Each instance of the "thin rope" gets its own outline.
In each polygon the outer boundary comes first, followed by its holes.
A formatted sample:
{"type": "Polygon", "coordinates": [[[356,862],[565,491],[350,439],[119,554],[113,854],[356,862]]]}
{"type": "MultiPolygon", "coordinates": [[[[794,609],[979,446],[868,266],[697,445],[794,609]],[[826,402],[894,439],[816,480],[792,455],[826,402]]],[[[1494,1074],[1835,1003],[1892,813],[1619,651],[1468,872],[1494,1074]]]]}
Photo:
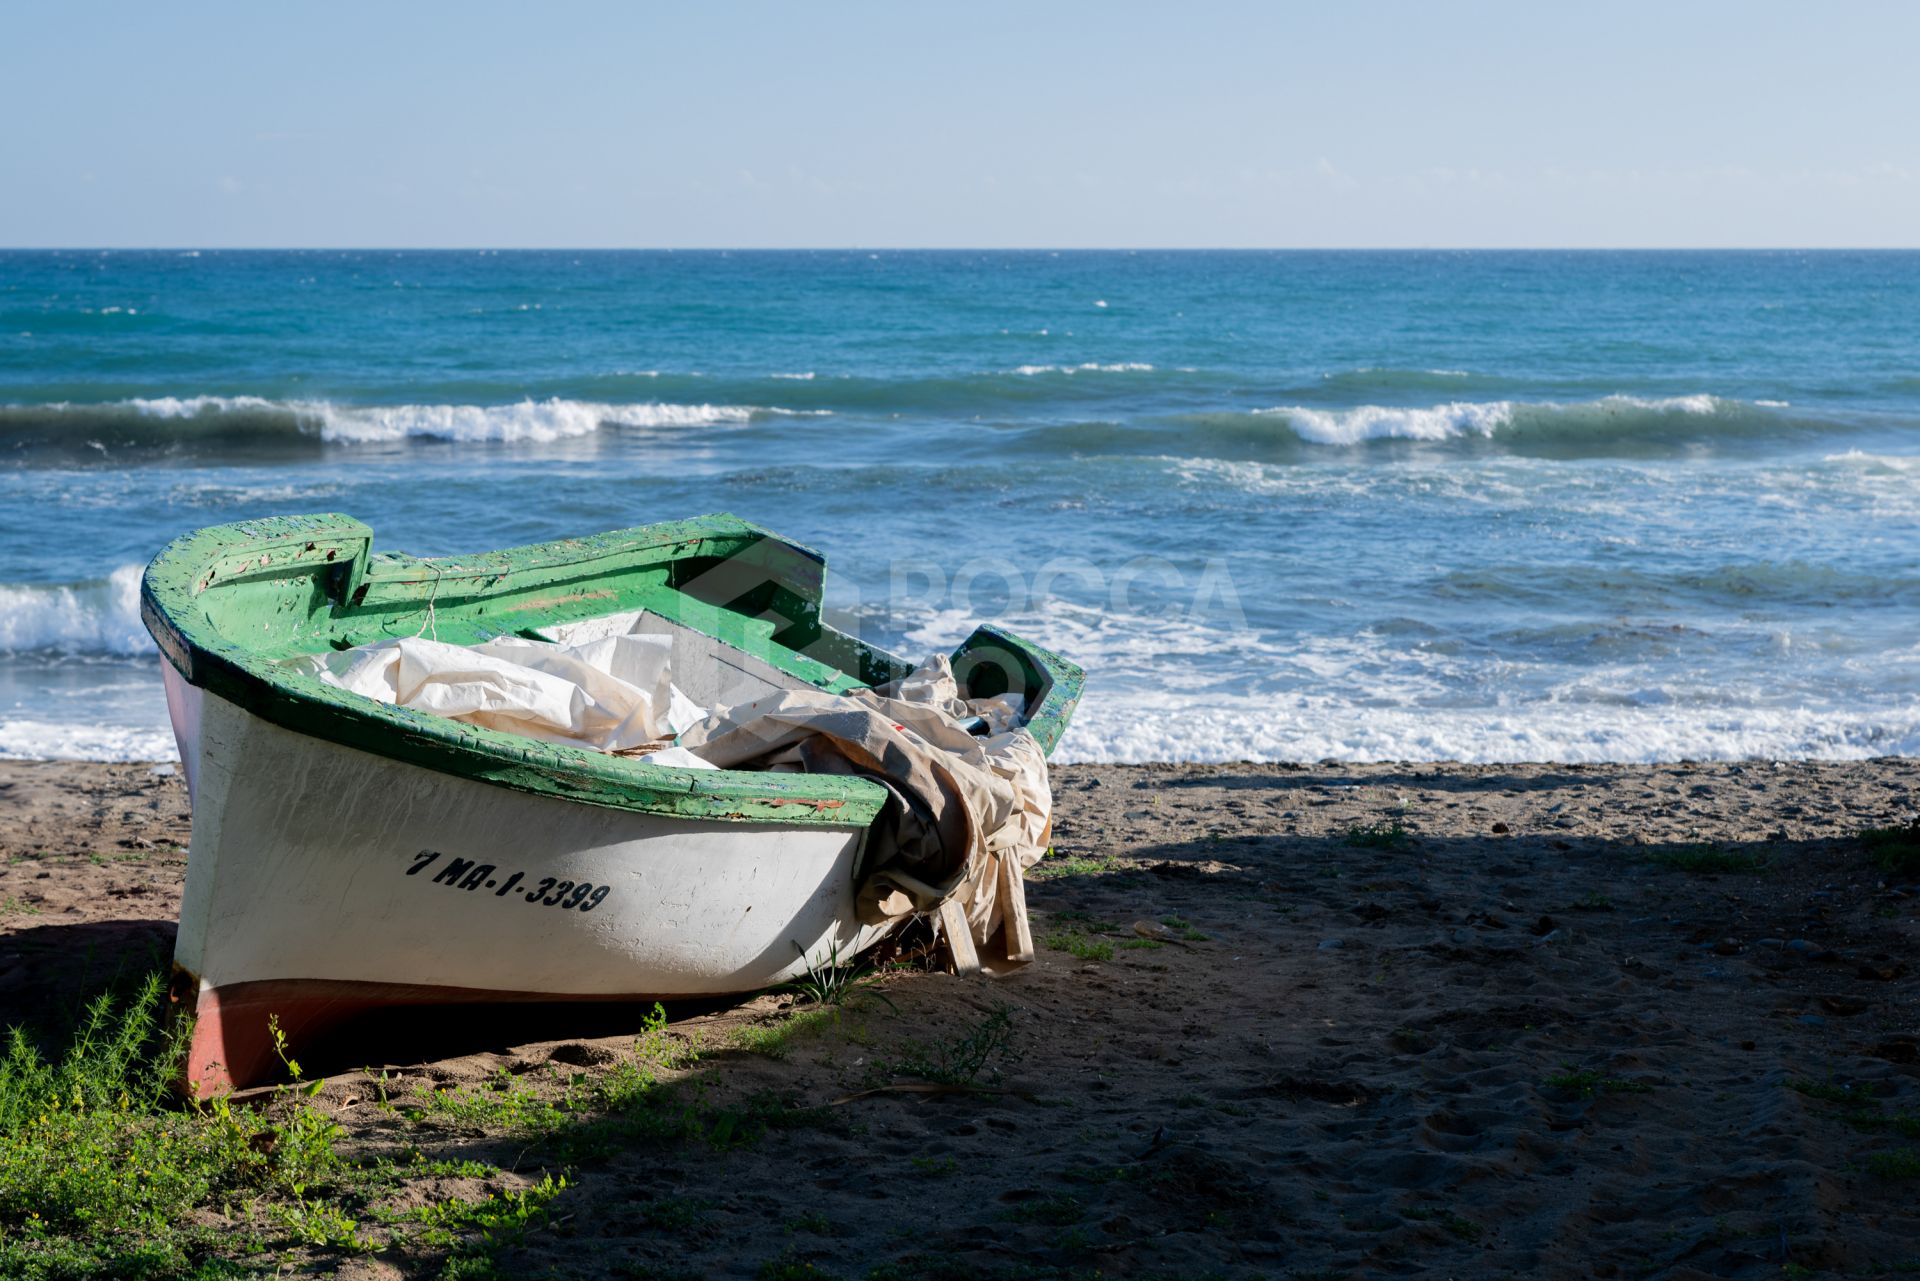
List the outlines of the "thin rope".
{"type": "Polygon", "coordinates": [[[437,626],[435,609],[438,591],[443,572],[438,565],[431,565],[435,575],[427,605],[426,614],[420,629],[413,634],[416,639],[431,629],[431,639],[437,642],[437,626]]]}

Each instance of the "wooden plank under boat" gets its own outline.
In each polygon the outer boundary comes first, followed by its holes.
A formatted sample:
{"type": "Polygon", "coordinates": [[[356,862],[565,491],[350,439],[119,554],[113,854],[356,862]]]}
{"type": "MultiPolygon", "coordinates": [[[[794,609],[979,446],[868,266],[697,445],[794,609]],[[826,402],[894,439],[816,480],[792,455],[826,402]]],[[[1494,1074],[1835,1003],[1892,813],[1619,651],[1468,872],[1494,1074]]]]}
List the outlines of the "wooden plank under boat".
{"type": "MultiPolygon", "coordinates": [[[[193,831],[171,991],[180,1012],[195,1018],[186,1079],[200,1093],[262,1081],[274,1064],[269,1014],[297,1041],[374,1005],[484,1001],[625,1000],[747,993],[793,978],[834,950],[844,959],[875,941],[852,912],[867,829],[888,793],[862,777],[675,768],[500,732],[357,696],[286,667],[285,660],[422,632],[457,645],[642,610],[645,630],[673,635],[676,683],[704,707],[735,703],[783,688],[851,689],[900,678],[910,666],[821,620],[824,559],[815,551],[723,514],[469,556],[428,559],[372,551],[371,529],[333,514],[265,519],[203,529],[172,542],[146,569],[141,614],[161,649],[168,704],[193,804],[193,831]]],[[[1029,730],[1049,753],[1065,729],[1082,685],[1079,668],[996,627],[980,627],[953,655],[954,672],[968,697],[1023,694],[1029,730]]]]}

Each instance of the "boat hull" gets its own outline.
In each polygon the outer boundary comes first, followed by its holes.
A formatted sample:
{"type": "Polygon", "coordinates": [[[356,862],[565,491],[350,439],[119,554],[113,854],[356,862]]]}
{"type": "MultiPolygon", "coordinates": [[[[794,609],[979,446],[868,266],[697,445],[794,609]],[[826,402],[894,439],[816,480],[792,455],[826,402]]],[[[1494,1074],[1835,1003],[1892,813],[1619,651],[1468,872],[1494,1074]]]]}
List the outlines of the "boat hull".
{"type": "Polygon", "coordinates": [[[368,1005],[486,1000],[612,1000],[724,995],[755,991],[803,974],[808,963],[856,954],[879,937],[854,915],[865,827],[694,819],[573,802],[412,765],[277,726],[182,679],[168,668],[167,693],[193,795],[194,826],[176,955],[175,999],[196,1015],[187,1068],[188,1084],[200,1094],[259,1082],[274,1066],[269,1015],[295,1037],[368,1005]]]}

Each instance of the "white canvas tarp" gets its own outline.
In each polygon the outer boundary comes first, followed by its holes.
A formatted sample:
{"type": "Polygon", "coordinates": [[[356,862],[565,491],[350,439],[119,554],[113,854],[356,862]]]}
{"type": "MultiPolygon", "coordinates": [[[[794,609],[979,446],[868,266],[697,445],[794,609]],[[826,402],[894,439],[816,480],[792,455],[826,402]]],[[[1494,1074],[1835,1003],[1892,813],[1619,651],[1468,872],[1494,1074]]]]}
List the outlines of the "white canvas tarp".
{"type": "Polygon", "coordinates": [[[1015,697],[965,701],[945,658],[936,656],[901,682],[837,695],[812,687],[784,690],[728,708],[700,709],[672,685],[672,638],[580,628],[577,644],[504,637],[466,648],[420,637],[397,638],[346,651],[291,660],[292,666],[327,683],[374,699],[537,739],[639,756],[644,762],[688,768],[780,770],[860,775],[881,783],[891,795],[869,838],[869,871],[856,900],[862,921],[873,926],[918,915],[937,916],[961,967],[970,968],[975,945],[1004,934],[1004,955],[1017,962],[1032,958],[1021,875],[1046,851],[1051,802],[1044,751],[1019,723],[1023,709],[1015,697]],[[988,733],[976,736],[964,725],[983,719],[988,733]]]}
{"type": "Polygon", "coordinates": [[[328,683],[365,696],[473,724],[548,741],[620,753],[663,743],[707,714],[671,685],[671,639],[663,636],[615,635],[573,646],[505,636],[468,648],[419,637],[398,638],[351,650],[296,659],[291,665],[328,683]]]}

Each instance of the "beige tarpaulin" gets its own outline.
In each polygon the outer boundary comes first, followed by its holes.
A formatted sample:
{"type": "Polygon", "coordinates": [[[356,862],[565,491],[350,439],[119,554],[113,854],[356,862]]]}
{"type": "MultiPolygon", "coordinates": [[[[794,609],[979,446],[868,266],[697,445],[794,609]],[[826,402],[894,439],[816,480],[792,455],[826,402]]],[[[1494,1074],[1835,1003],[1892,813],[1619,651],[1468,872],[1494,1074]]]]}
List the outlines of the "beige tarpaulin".
{"type": "Polygon", "coordinates": [[[1018,721],[1023,710],[1014,697],[963,701],[946,658],[937,656],[900,682],[880,689],[833,694],[808,686],[709,712],[694,705],[672,683],[672,641],[666,636],[620,634],[569,644],[505,637],[467,648],[413,636],[290,661],[296,669],[364,696],[507,732],[611,752],[646,752],[641,761],[692,768],[768,769],[860,775],[880,782],[891,794],[869,837],[866,873],[856,901],[863,924],[878,925],[921,914],[937,917],[959,969],[977,966],[976,947],[1004,931],[1003,956],[1016,963],[1032,957],[1021,875],[1048,847],[1051,799],[1044,752],[1018,721]],[[976,737],[962,722],[984,719],[988,734],[976,737]]]}
{"type": "Polygon", "coordinates": [[[857,898],[863,923],[876,924],[917,914],[939,913],[960,967],[969,968],[971,944],[985,944],[1005,927],[1004,955],[1015,962],[1032,959],[1021,874],[1044,854],[1049,836],[1051,799],[1044,752],[1025,728],[1005,728],[1022,710],[1005,696],[993,700],[962,701],[946,658],[938,656],[896,685],[838,695],[814,689],[789,690],[725,710],[682,732],[678,744],[725,769],[798,765],[810,772],[853,773],[878,779],[893,793],[874,828],[868,873],[857,898]],[[960,722],[981,715],[995,734],[972,736],[960,722]]]}

